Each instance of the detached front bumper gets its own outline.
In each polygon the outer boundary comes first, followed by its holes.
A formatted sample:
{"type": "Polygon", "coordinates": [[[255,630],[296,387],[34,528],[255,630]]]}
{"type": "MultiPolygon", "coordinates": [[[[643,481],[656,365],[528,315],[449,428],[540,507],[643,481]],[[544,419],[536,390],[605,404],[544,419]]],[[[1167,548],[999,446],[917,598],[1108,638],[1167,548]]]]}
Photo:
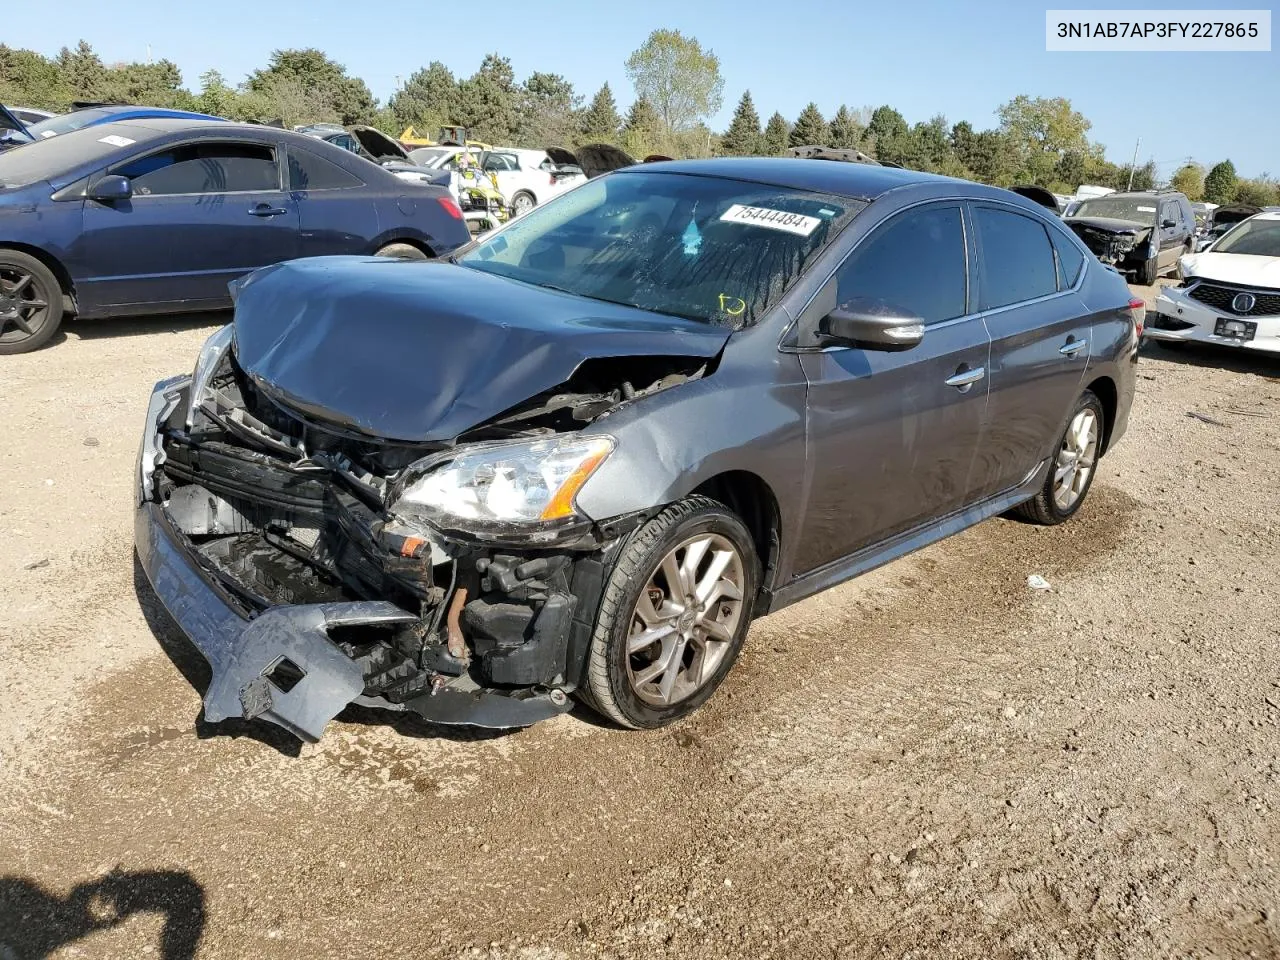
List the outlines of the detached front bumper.
{"type": "Polygon", "coordinates": [[[139,561],[161,603],[210,665],[212,678],[204,699],[204,717],[212,722],[238,717],[269,720],[308,742],[316,742],[329,722],[349,703],[385,709],[413,711],[432,722],[504,729],[526,726],[567,711],[572,703],[562,690],[495,691],[477,687],[444,686],[400,703],[364,695],[365,677],[361,664],[347,655],[330,636],[331,629],[408,627],[418,623],[418,617],[390,601],[357,601],[273,606],[261,611],[250,610],[203,567],[189,539],[174,525],[164,506],[153,499],[153,477],[164,461],[158,426],[185,404],[189,378],[177,378],[157,384],[151,399],[138,464],[139,491],[135,513],[135,544],[139,561]]]}
{"type": "Polygon", "coordinates": [[[1149,317],[1143,338],[1155,340],[1211,343],[1243,349],[1280,353],[1280,316],[1241,316],[1219,311],[1190,297],[1184,289],[1179,287],[1164,287],[1156,301],[1153,314],[1149,317]],[[1243,333],[1227,334],[1224,329],[1228,323],[1243,328],[1243,333]]]}

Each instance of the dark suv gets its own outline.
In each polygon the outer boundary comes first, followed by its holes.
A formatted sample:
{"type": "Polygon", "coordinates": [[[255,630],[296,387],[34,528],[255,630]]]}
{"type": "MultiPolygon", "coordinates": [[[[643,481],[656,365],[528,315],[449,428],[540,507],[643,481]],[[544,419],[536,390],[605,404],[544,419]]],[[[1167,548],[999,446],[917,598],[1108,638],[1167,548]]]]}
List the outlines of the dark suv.
{"type": "Polygon", "coordinates": [[[586,182],[438,263],[321,257],[263,269],[236,284],[236,317],[201,349],[193,374],[158,383],[150,401],[137,479],[136,550],[157,594],[212,666],[205,718],[262,717],[313,740],[348,702],[414,712],[437,722],[513,728],[567,710],[576,696],[624,727],[658,727],[690,712],[708,698],[735,662],[751,621],[1014,507],[1035,523],[1059,524],[1081,508],[1101,457],[1126,430],[1144,305],[1045,208],[1002,189],[886,167],[795,159],[727,159],[634,165],[586,182]]]}
{"type": "Polygon", "coordinates": [[[1171,191],[1115,193],[1083,201],[1065,221],[1100,260],[1134,276],[1138,284],[1153,285],[1159,275],[1175,271],[1180,256],[1194,251],[1196,223],[1192,207],[1186,195],[1171,191]]]}

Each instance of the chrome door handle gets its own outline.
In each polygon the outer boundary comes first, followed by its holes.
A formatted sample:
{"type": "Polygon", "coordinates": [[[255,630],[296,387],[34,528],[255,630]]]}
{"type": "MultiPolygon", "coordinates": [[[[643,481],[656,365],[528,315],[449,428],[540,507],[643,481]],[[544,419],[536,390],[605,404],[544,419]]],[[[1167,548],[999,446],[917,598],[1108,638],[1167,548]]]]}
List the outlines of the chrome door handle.
{"type": "Polygon", "coordinates": [[[1082,349],[1087,346],[1087,340],[1073,340],[1061,347],[1059,351],[1062,355],[1069,357],[1073,357],[1082,349]]]}
{"type": "Polygon", "coordinates": [[[959,371],[944,381],[946,385],[959,388],[963,388],[971,385],[981,380],[985,377],[985,367],[977,367],[975,368],[959,371]]]}
{"type": "Polygon", "coordinates": [[[286,214],[288,211],[284,208],[274,208],[267,204],[262,203],[248,209],[248,214],[259,217],[272,217],[286,214]]]}

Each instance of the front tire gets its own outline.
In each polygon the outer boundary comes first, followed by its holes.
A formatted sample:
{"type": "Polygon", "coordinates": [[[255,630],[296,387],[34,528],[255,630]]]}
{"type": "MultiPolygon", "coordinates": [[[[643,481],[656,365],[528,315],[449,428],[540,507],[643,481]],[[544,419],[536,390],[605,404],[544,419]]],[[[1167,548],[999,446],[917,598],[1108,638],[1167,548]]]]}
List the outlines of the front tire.
{"type": "Polygon", "coordinates": [[[578,695],[599,713],[623,727],[646,730],[663,726],[692,713],[710,697],[736,661],[747,632],[761,572],[752,537],[742,521],[725,506],[704,496],[693,496],[669,506],[635,532],[622,547],[604,588],[590,650],[587,677],[578,695]]]}
{"type": "Polygon", "coordinates": [[[1101,450],[1105,419],[1102,404],[1094,392],[1086,390],[1077,401],[1058,446],[1058,451],[1041,488],[1034,498],[1018,506],[1015,511],[1027,520],[1043,525],[1054,525],[1064,522],[1079,510],[1091,488],[1101,450]]]}
{"type": "Polygon", "coordinates": [[[34,351],[49,341],[59,328],[63,314],[63,292],[53,273],[39,260],[27,254],[12,250],[0,250],[0,355],[12,355],[34,351]]]}
{"type": "Polygon", "coordinates": [[[1139,284],[1145,286],[1152,286],[1156,284],[1159,271],[1158,266],[1158,257],[1154,257],[1147,260],[1142,264],[1137,272],[1137,279],[1139,284]]]}
{"type": "Polygon", "coordinates": [[[532,210],[536,205],[536,201],[533,195],[526,191],[520,191],[513,196],[511,203],[512,216],[520,216],[532,210]]]}

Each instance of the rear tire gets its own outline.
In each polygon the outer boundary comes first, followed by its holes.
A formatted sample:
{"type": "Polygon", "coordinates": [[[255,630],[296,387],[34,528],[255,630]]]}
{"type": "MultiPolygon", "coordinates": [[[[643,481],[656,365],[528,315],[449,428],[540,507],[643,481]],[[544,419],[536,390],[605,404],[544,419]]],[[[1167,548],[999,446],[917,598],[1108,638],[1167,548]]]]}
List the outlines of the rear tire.
{"type": "Polygon", "coordinates": [[[590,649],[586,681],[576,694],[601,715],[625,728],[646,729],[661,727],[690,714],[710,697],[734,664],[745,639],[760,578],[760,568],[752,537],[742,521],[720,502],[695,495],[671,505],[636,531],[622,546],[604,588],[590,649]],[[666,571],[680,582],[673,587],[666,571]],[[653,639],[636,644],[645,634],[653,639]]]}
{"type": "Polygon", "coordinates": [[[63,316],[63,292],[55,276],[40,260],[19,251],[3,249],[0,253],[0,355],[13,355],[34,351],[48,342],[58,330],[63,316]]]}
{"type": "Polygon", "coordinates": [[[1105,417],[1101,402],[1092,391],[1086,390],[1073,408],[1046,478],[1036,496],[1015,508],[1015,513],[1032,522],[1047,526],[1062,523],[1078,512],[1092,486],[1102,447],[1105,417]]]}
{"type": "Polygon", "coordinates": [[[377,250],[375,255],[379,256],[415,260],[423,260],[428,259],[427,254],[417,247],[409,243],[398,242],[388,244],[377,250]]]}

